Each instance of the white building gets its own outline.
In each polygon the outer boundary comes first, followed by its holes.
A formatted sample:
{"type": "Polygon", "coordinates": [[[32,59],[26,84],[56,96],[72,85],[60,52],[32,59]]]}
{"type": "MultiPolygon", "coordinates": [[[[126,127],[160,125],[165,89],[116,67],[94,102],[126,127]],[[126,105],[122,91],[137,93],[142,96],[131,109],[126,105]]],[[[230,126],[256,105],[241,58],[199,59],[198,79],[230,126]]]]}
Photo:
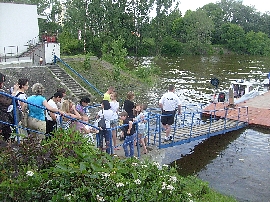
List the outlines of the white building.
{"type": "Polygon", "coordinates": [[[30,50],[29,55],[28,56],[32,59],[33,63],[39,64],[40,59],[42,56],[44,63],[52,63],[54,53],[60,58],[60,45],[55,42],[52,44],[48,42],[46,43],[40,43],[38,20],[39,17],[37,13],[37,6],[35,5],[18,4],[12,3],[0,3],[0,63],[2,58],[8,58],[17,57],[30,50]]]}
{"type": "Polygon", "coordinates": [[[18,4],[8,3],[0,3],[0,54],[2,55],[6,54],[10,56],[14,56],[18,54],[19,55],[27,50],[29,44],[34,45],[39,42],[39,30],[38,23],[37,6],[35,5],[18,4]]]}

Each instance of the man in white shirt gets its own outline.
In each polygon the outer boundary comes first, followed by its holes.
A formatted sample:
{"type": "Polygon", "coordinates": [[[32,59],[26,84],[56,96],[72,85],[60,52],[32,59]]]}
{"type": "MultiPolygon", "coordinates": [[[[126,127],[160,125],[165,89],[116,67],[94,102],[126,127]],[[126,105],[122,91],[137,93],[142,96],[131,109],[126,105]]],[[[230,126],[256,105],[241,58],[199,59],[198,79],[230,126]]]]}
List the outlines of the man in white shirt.
{"type": "MultiPolygon", "coordinates": [[[[54,113],[49,111],[46,111],[46,134],[50,136],[52,136],[52,133],[55,128],[56,128],[57,120],[57,114],[54,113]]],[[[49,100],[48,99],[48,104],[52,107],[56,109],[58,109],[57,103],[61,102],[62,97],[63,99],[63,94],[60,92],[56,92],[53,97],[49,100]]]]}
{"type": "Polygon", "coordinates": [[[165,141],[172,140],[172,136],[170,136],[171,128],[171,126],[174,122],[174,118],[176,110],[177,107],[178,109],[178,114],[181,114],[181,105],[179,97],[174,93],[175,91],[174,85],[169,85],[168,92],[163,95],[159,101],[159,105],[162,111],[161,122],[166,133],[165,141]]]}

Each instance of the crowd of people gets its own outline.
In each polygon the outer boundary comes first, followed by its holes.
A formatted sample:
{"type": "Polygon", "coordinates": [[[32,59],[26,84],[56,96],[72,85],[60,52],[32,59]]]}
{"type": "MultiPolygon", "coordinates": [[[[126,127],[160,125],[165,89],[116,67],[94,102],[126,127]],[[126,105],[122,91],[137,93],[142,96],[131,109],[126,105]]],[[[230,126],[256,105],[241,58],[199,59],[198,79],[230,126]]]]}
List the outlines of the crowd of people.
{"type": "MultiPolygon", "coordinates": [[[[1,122],[19,125],[19,134],[26,136],[32,134],[40,140],[51,138],[54,134],[54,130],[61,128],[65,130],[72,128],[78,131],[94,145],[95,141],[97,146],[101,151],[105,150],[108,154],[112,153],[111,149],[120,150],[120,148],[117,144],[117,138],[124,141],[122,145],[126,157],[133,157],[135,145],[139,145],[143,148],[143,153],[147,154],[147,143],[148,119],[147,104],[134,104],[135,95],[134,92],[128,92],[126,99],[123,104],[123,109],[120,113],[120,105],[117,99],[117,93],[114,87],[109,87],[103,98],[101,105],[101,110],[97,112],[95,124],[91,125],[89,119],[88,107],[90,102],[89,97],[82,97],[80,101],[76,104],[70,100],[66,98],[66,90],[63,88],[57,89],[53,96],[47,100],[44,96],[44,88],[42,84],[36,82],[31,89],[33,94],[28,97],[26,93],[29,87],[28,79],[22,78],[10,89],[10,94],[15,97],[20,98],[14,104],[11,97],[0,94],[0,121],[0,132],[6,142],[9,140],[12,132],[10,125],[1,122]],[[105,128],[99,127],[98,122],[103,118],[105,121],[105,128]],[[18,121],[14,121],[14,108],[16,111],[18,121]],[[112,145],[110,145],[110,137],[112,137],[112,145]]],[[[167,93],[164,94],[159,101],[162,112],[161,122],[165,131],[165,141],[173,140],[170,134],[172,125],[174,121],[174,117],[177,107],[179,115],[181,112],[180,100],[174,92],[175,89],[173,85],[170,85],[167,93]]],[[[0,73],[0,89],[3,90],[5,79],[5,75],[0,73]]]]}

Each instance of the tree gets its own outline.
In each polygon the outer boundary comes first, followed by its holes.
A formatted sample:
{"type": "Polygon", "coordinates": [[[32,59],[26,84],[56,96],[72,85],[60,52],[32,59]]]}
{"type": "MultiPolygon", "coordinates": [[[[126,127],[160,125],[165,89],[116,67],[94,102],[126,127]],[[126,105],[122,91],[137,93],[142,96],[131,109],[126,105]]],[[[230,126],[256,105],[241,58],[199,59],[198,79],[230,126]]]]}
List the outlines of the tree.
{"type": "Polygon", "coordinates": [[[247,53],[253,55],[270,55],[270,40],[267,35],[267,34],[260,32],[256,33],[253,31],[251,31],[246,34],[246,45],[247,53]]]}
{"type": "Polygon", "coordinates": [[[214,29],[211,36],[212,37],[211,42],[212,40],[212,44],[218,44],[220,43],[221,27],[225,22],[223,21],[224,13],[220,7],[219,8],[218,4],[210,3],[202,7],[202,11],[203,9],[207,14],[208,17],[211,18],[214,24],[214,29]]]}
{"type": "Polygon", "coordinates": [[[259,21],[260,17],[260,12],[257,12],[255,8],[250,6],[246,6],[242,4],[242,1],[226,0],[221,0],[219,4],[218,2],[217,5],[221,8],[224,13],[224,21],[226,22],[230,22],[234,24],[236,24],[242,27],[245,31],[246,32],[248,32],[252,30],[256,32],[260,31],[257,25],[259,21]]]}
{"type": "Polygon", "coordinates": [[[152,22],[155,28],[153,31],[153,36],[155,40],[156,50],[156,55],[159,56],[161,55],[162,45],[162,41],[164,37],[165,35],[166,37],[166,27],[165,29],[166,23],[166,18],[169,13],[170,9],[172,6],[172,4],[173,0],[157,0],[155,1],[156,9],[156,16],[153,20],[153,22],[152,22]]]}
{"type": "Polygon", "coordinates": [[[230,23],[229,23],[222,25],[222,32],[221,39],[226,46],[231,50],[241,53],[245,52],[245,32],[242,27],[241,27],[238,25],[230,23]]]}
{"type": "Polygon", "coordinates": [[[196,10],[198,11],[188,11],[183,18],[183,24],[184,34],[182,35],[182,39],[185,44],[186,42],[186,48],[188,52],[186,53],[197,54],[203,54],[207,53],[210,47],[211,41],[211,34],[214,28],[214,24],[211,18],[208,17],[206,12],[201,9],[196,10]]]}

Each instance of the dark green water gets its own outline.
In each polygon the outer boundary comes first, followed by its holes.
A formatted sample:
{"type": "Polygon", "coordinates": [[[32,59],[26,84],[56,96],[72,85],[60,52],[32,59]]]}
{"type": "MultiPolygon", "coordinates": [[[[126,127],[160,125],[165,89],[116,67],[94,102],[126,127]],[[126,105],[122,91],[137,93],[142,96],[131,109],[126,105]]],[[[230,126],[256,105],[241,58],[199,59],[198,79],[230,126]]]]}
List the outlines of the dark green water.
{"type": "MultiPolygon", "coordinates": [[[[209,182],[210,186],[222,193],[233,196],[240,201],[251,201],[270,202],[270,130],[254,128],[246,128],[241,130],[213,137],[209,139],[190,143],[172,148],[166,149],[164,163],[177,167],[179,174],[184,175],[196,175],[200,178],[209,182]]],[[[270,70],[270,58],[262,57],[235,56],[228,55],[224,56],[211,56],[207,57],[197,56],[187,56],[176,58],[168,58],[154,62],[151,58],[143,58],[141,62],[145,64],[156,64],[162,69],[162,78],[158,82],[138,99],[145,99],[150,106],[157,107],[158,101],[167,90],[168,83],[176,85],[176,92],[182,101],[183,105],[191,103],[209,103],[213,97],[215,92],[221,92],[227,90],[232,80],[241,79],[251,80],[258,83],[262,83],[270,70]],[[211,78],[219,78],[220,83],[219,88],[215,89],[210,83],[211,78]]],[[[260,88],[262,92],[267,90],[262,84],[260,88]]]]}

